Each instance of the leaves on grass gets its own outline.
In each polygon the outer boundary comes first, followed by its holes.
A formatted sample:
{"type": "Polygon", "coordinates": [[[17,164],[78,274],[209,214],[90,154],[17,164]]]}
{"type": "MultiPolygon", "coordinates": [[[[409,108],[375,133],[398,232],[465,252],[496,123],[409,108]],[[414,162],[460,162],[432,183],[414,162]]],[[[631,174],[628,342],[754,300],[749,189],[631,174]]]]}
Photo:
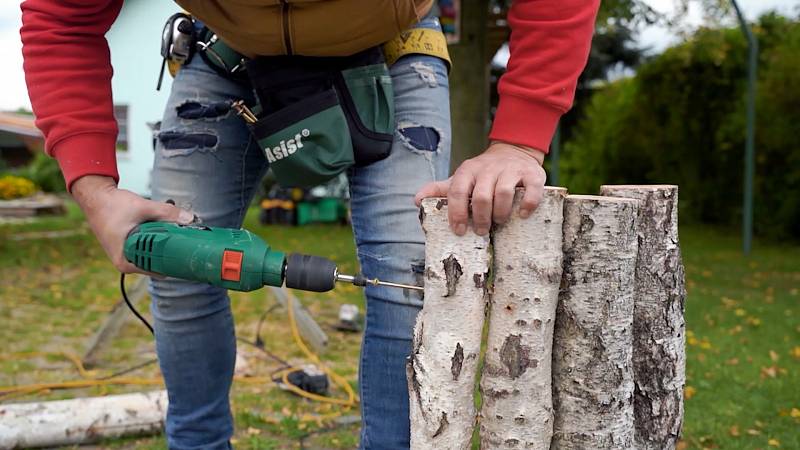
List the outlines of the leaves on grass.
{"type": "Polygon", "coordinates": [[[729,428],[729,434],[734,437],[738,437],[740,436],[740,432],[738,426],[736,425],[734,425],[729,428]]]}
{"type": "Polygon", "coordinates": [[[768,440],[768,445],[774,447],[780,447],[780,442],[776,439],[773,438],[768,440]]]}
{"type": "Polygon", "coordinates": [[[691,386],[686,386],[684,389],[684,398],[688,400],[692,398],[696,393],[697,392],[695,388],[691,386]]]}

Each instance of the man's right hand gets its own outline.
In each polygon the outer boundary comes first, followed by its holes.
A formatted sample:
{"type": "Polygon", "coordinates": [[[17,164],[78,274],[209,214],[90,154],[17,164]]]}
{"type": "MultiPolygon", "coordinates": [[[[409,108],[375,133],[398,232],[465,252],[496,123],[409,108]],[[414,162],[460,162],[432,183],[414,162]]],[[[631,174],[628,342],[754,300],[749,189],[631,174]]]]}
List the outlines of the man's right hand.
{"type": "Polygon", "coordinates": [[[169,204],[147,200],[127,190],[118,189],[114,179],[105,176],[87,175],[74,182],[71,190],[73,196],[84,212],[91,229],[115,267],[123,273],[146,273],[124,259],[123,248],[126,237],[133,228],[146,221],[163,221],[190,224],[195,216],[190,212],[169,204]]]}

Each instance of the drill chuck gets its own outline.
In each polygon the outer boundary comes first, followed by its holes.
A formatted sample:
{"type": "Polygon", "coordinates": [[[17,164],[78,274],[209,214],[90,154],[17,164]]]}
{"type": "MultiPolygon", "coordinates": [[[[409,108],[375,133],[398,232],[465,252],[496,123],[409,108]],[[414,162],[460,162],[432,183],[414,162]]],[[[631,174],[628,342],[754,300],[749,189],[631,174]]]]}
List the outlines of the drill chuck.
{"type": "Polygon", "coordinates": [[[289,254],[286,260],[285,275],[286,287],[308,291],[321,292],[332,290],[335,286],[337,272],[337,268],[334,262],[326,258],[317,256],[296,254],[289,254]]]}

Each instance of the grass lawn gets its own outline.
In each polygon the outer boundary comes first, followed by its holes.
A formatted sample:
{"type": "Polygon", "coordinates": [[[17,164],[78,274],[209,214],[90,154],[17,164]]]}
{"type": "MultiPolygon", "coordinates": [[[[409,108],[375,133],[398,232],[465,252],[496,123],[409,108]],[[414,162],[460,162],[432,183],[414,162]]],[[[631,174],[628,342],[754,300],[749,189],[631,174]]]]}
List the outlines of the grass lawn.
{"type": "MultiPolygon", "coordinates": [[[[756,449],[800,449],[800,246],[757,242],[752,258],[741,257],[737,236],[729,231],[684,226],[680,233],[687,272],[687,393],[683,448],[756,449]]],[[[0,226],[0,386],[79,379],[71,363],[52,355],[20,357],[20,352],[82,352],[87,341],[119,297],[117,274],[89,232],[52,239],[37,238],[36,231],[78,229],[84,226],[80,212],[71,204],[68,216],[0,226]]],[[[348,411],[299,399],[266,383],[236,383],[231,395],[237,428],[235,439],[236,448],[253,449],[314,448],[353,448],[357,445],[358,424],[338,424],[308,419],[337,412],[345,416],[358,415],[356,408],[348,411]]],[[[348,274],[358,270],[350,229],[338,226],[313,226],[297,228],[259,226],[252,210],[244,226],[266,238],[277,249],[331,256],[348,274]]],[[[331,294],[297,293],[329,335],[330,342],[322,358],[355,387],[360,336],[333,330],[340,303],[355,303],[364,308],[360,290],[344,285],[331,294]]],[[[152,340],[146,329],[133,319],[125,327],[92,375],[104,376],[154,357],[152,340]]],[[[231,294],[238,335],[253,342],[259,317],[276,302],[264,291],[231,294]]],[[[304,359],[292,341],[284,311],[277,309],[268,313],[261,332],[267,350],[298,364],[304,359]]],[[[96,387],[79,390],[55,390],[8,401],[29,401],[156,389],[157,385],[96,387]]],[[[253,375],[266,376],[279,366],[258,350],[241,343],[239,349],[248,361],[253,375]]],[[[101,448],[166,448],[163,436],[101,442],[101,448]]],[[[158,368],[153,364],[132,374],[143,379],[158,378],[158,368]]],[[[344,396],[337,390],[332,395],[344,396]]]]}

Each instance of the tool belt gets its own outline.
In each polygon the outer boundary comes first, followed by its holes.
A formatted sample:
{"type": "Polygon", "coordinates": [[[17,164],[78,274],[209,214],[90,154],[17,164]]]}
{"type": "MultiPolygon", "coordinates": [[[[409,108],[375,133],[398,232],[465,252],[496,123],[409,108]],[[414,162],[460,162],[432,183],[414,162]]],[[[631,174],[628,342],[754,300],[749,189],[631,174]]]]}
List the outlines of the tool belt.
{"type": "Polygon", "coordinates": [[[249,124],[252,134],[263,150],[279,183],[285,186],[312,187],[333,178],[353,165],[364,166],[385,158],[390,154],[395,126],[394,101],[391,77],[379,48],[375,47],[348,57],[272,56],[254,58],[246,62],[246,71],[259,103],[254,114],[259,120],[249,124]]]}
{"type": "MultiPolygon", "coordinates": [[[[450,63],[444,36],[439,30],[413,29],[403,33],[382,47],[374,47],[350,56],[340,57],[315,57],[290,55],[266,56],[247,59],[224,43],[206,26],[196,33],[196,50],[208,65],[223,76],[236,81],[249,81],[259,103],[249,108],[238,101],[237,110],[245,119],[252,134],[262,149],[278,182],[285,187],[312,187],[330,180],[352,166],[364,166],[386,158],[391,150],[395,125],[394,97],[391,78],[386,62],[394,63],[405,54],[419,53],[437,56],[450,63]]],[[[174,64],[169,64],[172,76],[174,64]]]]}

